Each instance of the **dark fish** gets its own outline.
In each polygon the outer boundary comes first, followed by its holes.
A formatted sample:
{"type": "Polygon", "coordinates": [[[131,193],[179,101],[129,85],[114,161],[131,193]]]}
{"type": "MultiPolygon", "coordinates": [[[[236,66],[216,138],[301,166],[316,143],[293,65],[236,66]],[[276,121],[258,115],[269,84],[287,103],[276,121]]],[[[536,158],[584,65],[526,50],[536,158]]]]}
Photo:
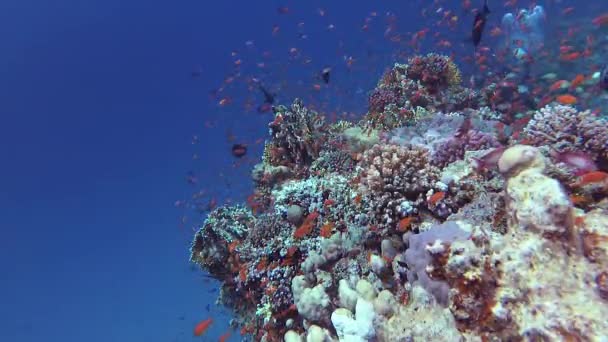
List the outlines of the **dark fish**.
{"type": "Polygon", "coordinates": [[[323,69],[321,73],[321,77],[324,82],[324,83],[328,84],[330,80],[330,76],[331,68],[329,67],[327,67],[323,69]]]}
{"type": "Polygon", "coordinates": [[[606,90],[608,90],[608,65],[606,65],[602,70],[601,74],[600,75],[599,81],[598,83],[601,89],[606,90]]]}
{"type": "Polygon", "coordinates": [[[274,104],[275,100],[275,94],[272,93],[266,89],[263,85],[259,84],[259,88],[262,92],[264,96],[264,103],[266,104],[270,104],[270,105],[274,104]]]}
{"type": "Polygon", "coordinates": [[[482,9],[478,11],[475,16],[472,31],[472,40],[475,47],[477,47],[480,43],[485,25],[487,21],[487,16],[490,12],[490,11],[487,5],[487,0],[484,0],[484,4],[482,9]]]}
{"type": "Polygon", "coordinates": [[[246,155],[247,151],[247,146],[243,144],[237,144],[239,143],[232,145],[232,155],[238,158],[240,158],[246,155]]]}

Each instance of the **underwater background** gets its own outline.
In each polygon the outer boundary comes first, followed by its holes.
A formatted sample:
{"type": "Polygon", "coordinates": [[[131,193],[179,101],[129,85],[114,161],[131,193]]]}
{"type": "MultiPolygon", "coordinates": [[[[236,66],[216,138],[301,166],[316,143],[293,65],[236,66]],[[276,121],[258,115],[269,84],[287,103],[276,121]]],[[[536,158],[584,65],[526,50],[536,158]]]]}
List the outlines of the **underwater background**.
{"type": "MultiPolygon", "coordinates": [[[[608,22],[592,23],[601,13],[608,13],[607,1],[489,1],[490,13],[481,45],[490,54],[499,49],[509,50],[506,64],[491,60],[479,69],[470,35],[474,9],[482,7],[481,1],[360,1],[187,1],[174,2],[121,0],[91,1],[58,1],[6,0],[0,4],[0,198],[0,265],[4,275],[0,284],[0,341],[214,341],[230,330],[229,341],[241,341],[238,329],[229,329],[230,311],[215,304],[220,283],[190,263],[190,244],[209,211],[222,204],[245,202],[252,191],[251,168],[260,160],[273,114],[265,105],[259,83],[269,90],[277,104],[290,105],[297,96],[333,121],[337,118],[361,119],[368,109],[368,96],[386,70],[417,54],[436,52],[453,57],[467,86],[480,84],[489,71],[522,73],[515,83],[533,89],[543,74],[560,70],[570,82],[579,73],[590,77],[608,64],[608,22]],[[545,17],[535,33],[523,32],[515,44],[505,43],[502,35],[490,30],[502,27],[503,14],[542,5],[545,17]],[[594,47],[584,56],[569,56],[566,64],[555,64],[538,43],[558,51],[566,35],[582,50],[586,44],[594,47]],[[214,322],[202,336],[192,336],[195,325],[211,316],[214,322]],[[246,155],[234,151],[235,144],[247,146],[246,155]],[[332,77],[327,82],[322,78],[327,71],[332,77]],[[545,69],[541,63],[554,63],[545,69]]],[[[603,117],[608,113],[606,92],[589,83],[578,95],[581,109],[598,110],[603,117]]]]}

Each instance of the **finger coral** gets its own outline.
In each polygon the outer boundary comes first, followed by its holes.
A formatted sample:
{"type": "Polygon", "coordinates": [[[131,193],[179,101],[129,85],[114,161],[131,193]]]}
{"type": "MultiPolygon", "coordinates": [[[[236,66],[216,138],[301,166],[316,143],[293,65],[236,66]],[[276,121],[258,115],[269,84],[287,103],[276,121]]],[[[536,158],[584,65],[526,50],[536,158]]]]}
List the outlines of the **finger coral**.
{"type": "Polygon", "coordinates": [[[367,210],[371,217],[375,217],[374,223],[394,227],[401,218],[416,212],[416,208],[424,203],[427,191],[435,188],[439,179],[439,169],[430,164],[429,151],[423,148],[414,146],[386,145],[377,144],[364,153],[360,165],[360,183],[359,190],[368,197],[367,210]]]}

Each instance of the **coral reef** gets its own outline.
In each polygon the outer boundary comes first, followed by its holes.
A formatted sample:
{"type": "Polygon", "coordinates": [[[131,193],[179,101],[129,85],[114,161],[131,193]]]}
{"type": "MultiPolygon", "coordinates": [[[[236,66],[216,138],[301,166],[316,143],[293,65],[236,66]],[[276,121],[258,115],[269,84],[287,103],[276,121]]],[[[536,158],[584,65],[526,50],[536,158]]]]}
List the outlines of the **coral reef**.
{"type": "Polygon", "coordinates": [[[191,260],[222,283],[218,302],[231,308],[236,313],[232,325],[240,328],[245,340],[266,341],[571,341],[603,340],[608,334],[608,175],[605,163],[608,139],[605,122],[588,111],[552,104],[536,112],[529,122],[506,120],[505,113],[481,106],[480,96],[461,87],[456,67],[446,56],[417,56],[387,72],[370,98],[370,111],[360,123],[325,124],[320,115],[304,108],[298,99],[290,108],[277,106],[262,161],[253,169],[254,192],[248,199],[248,206],[220,206],[209,214],[191,244],[191,260]],[[523,137],[514,136],[525,125],[523,137]]]}

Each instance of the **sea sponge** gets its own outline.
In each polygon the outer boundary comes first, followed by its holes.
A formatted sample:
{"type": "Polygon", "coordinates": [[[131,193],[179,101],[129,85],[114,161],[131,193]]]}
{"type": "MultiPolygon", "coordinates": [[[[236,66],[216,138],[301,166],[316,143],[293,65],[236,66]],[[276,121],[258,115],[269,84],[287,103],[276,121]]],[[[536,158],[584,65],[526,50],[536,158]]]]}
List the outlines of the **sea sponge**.
{"type": "Polygon", "coordinates": [[[542,171],[545,167],[545,162],[544,158],[538,149],[534,147],[525,145],[514,145],[504,151],[501,157],[498,161],[498,168],[501,173],[513,176],[518,172],[524,169],[542,171]]]}
{"type": "Polygon", "coordinates": [[[448,305],[448,296],[449,288],[448,284],[442,281],[432,280],[427,273],[427,268],[432,260],[431,252],[437,253],[444,251],[445,245],[457,240],[465,240],[469,238],[471,234],[454,221],[448,221],[443,224],[433,226],[428,230],[419,234],[413,234],[409,236],[409,246],[405,253],[405,260],[408,266],[409,270],[407,277],[411,283],[418,284],[434,296],[438,303],[444,305],[448,305]]]}
{"type": "Polygon", "coordinates": [[[539,149],[533,146],[515,145],[504,151],[498,163],[500,172],[508,175],[505,192],[506,196],[507,211],[511,226],[520,229],[532,229],[556,236],[567,238],[571,231],[573,222],[571,202],[558,181],[542,174],[545,168],[545,160],[539,149]]]}

